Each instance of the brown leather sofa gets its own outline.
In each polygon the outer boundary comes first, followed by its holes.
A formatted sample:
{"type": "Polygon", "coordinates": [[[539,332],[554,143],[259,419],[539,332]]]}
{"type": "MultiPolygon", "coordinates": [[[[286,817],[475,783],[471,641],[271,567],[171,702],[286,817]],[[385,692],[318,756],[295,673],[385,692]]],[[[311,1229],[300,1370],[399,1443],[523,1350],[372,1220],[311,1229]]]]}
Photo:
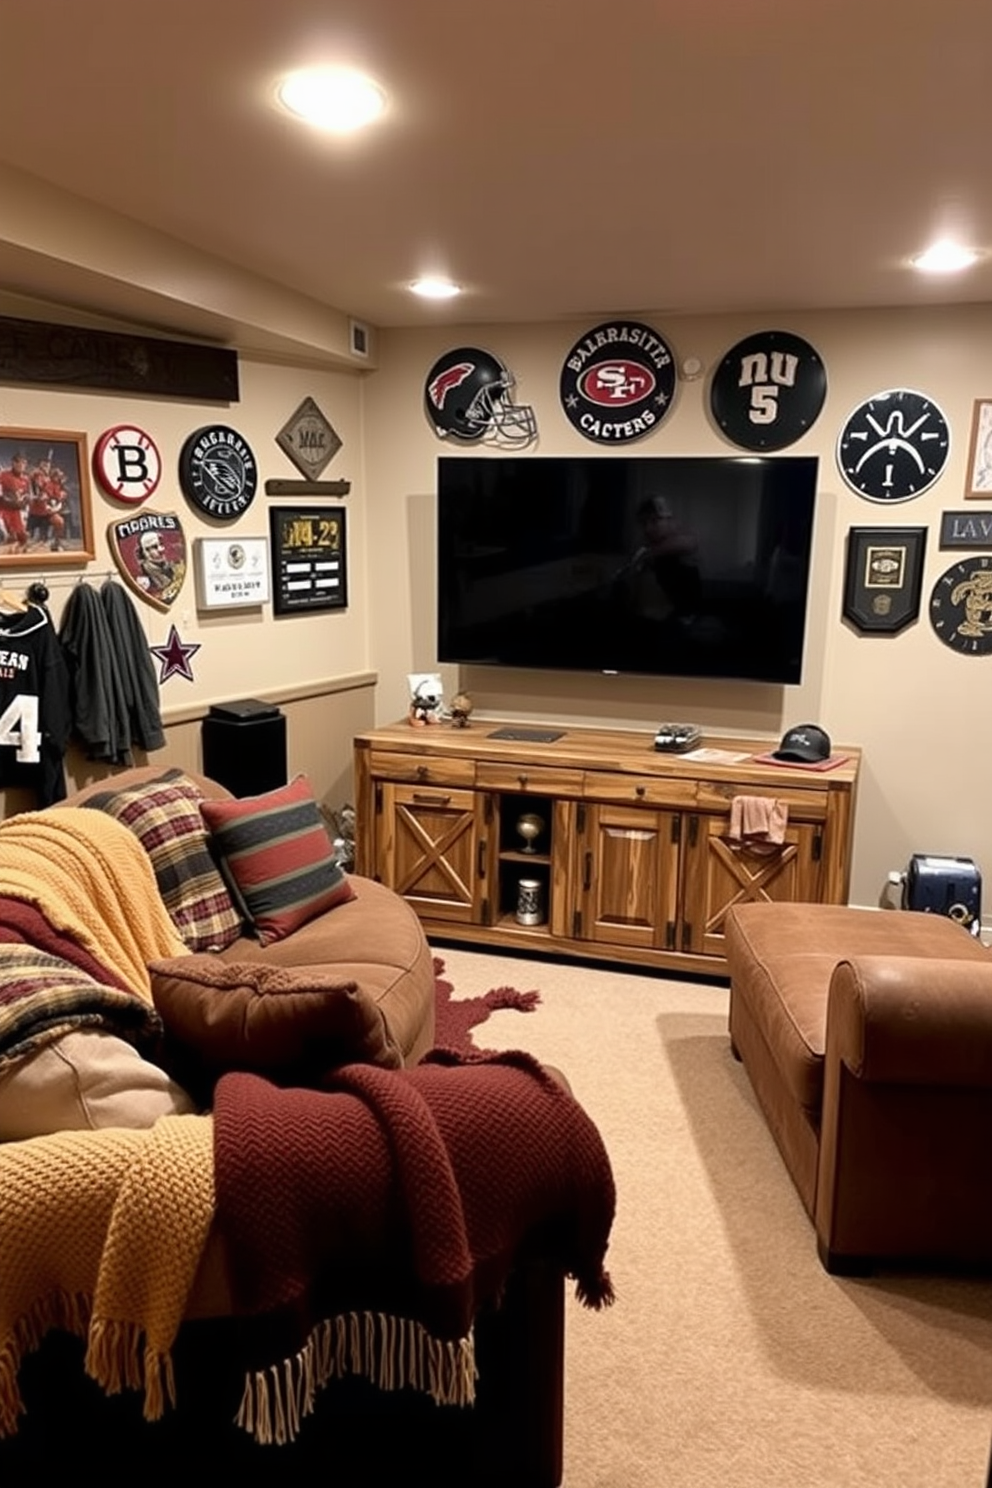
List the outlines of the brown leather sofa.
{"type": "Polygon", "coordinates": [[[871,911],[831,905],[750,903],[732,907],[726,920],[726,953],[731,976],[729,1028],[733,1050],[746,1067],[753,1089],[815,1230],[820,1259],[830,1273],[862,1273],[880,1265],[951,1269],[992,1267],[992,1189],[988,1157],[992,1144],[992,953],[960,925],[943,916],[907,911],[871,911]]]}
{"type": "MultiPolygon", "coordinates": [[[[225,1244],[215,1228],[207,1242],[173,1354],[178,1406],[153,1423],[143,1419],[140,1394],[106,1395],[82,1370],[82,1340],[52,1330],[24,1360],[19,1374],[26,1409],[16,1435],[0,1440],[0,1471],[17,1476],[63,1465],[67,1441],[76,1463],[104,1471],[108,1441],[118,1462],[129,1461],[147,1483],[172,1483],[192,1467],[241,1466],[278,1474],[280,1483],[311,1483],[333,1463],[333,1479],[345,1488],[393,1484],[406,1478],[451,1485],[520,1483],[523,1488],[556,1488],[562,1477],[564,1276],[541,1232],[530,1233],[520,1245],[500,1305],[487,1308],[475,1320],[477,1383],[474,1407],[438,1406],[416,1389],[379,1390],[359,1377],[330,1382],[295,1440],[277,1448],[258,1444],[234,1423],[245,1378],[244,1353],[265,1335],[265,1321],[234,1315],[225,1244]]],[[[333,966],[343,978],[356,980],[376,1001],[408,1067],[433,1046],[435,997],[432,955],[418,918],[400,897],[376,882],[353,875],[356,898],[267,947],[245,936],[220,954],[225,960],[302,968],[333,966]]],[[[149,779],[161,772],[141,767],[112,777],[117,786],[149,779]]],[[[77,807],[108,784],[101,780],[59,804],[77,807]]],[[[199,775],[192,777],[207,796],[228,797],[224,788],[199,775]]]]}

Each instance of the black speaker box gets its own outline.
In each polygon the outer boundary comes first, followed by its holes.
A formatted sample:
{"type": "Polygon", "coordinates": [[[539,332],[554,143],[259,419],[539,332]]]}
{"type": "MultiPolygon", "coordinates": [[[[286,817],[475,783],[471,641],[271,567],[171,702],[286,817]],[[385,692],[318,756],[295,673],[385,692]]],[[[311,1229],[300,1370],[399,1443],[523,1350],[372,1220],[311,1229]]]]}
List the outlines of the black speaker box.
{"type": "Polygon", "coordinates": [[[249,699],[211,707],[202,724],[203,771],[238,797],[258,795],[287,783],[286,717],[276,706],[249,699]]]}

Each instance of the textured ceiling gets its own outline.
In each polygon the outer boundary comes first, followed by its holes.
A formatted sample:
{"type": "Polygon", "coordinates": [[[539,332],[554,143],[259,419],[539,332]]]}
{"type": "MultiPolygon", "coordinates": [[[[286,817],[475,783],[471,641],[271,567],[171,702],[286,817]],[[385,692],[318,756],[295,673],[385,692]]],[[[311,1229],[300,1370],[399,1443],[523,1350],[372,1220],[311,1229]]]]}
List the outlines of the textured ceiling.
{"type": "MultiPolygon", "coordinates": [[[[641,312],[760,311],[992,301],[992,255],[964,277],[925,280],[907,270],[906,257],[950,231],[991,250],[992,8],[985,0],[750,0],[623,0],[610,8],[588,0],[514,0],[471,6],[444,0],[167,0],[4,0],[0,15],[4,73],[0,162],[328,306],[380,325],[541,320],[641,312]],[[387,116],[358,140],[324,137],[281,115],[271,104],[273,79],[294,65],[345,60],[365,66],[391,96],[387,116]],[[465,296],[446,306],[420,304],[404,286],[426,270],[448,272],[466,287],[465,296]]],[[[0,205],[0,276],[17,292],[53,291],[62,254],[32,252],[0,205]]],[[[65,295],[109,312],[135,313],[115,275],[73,290],[73,242],[64,242],[65,295]]]]}

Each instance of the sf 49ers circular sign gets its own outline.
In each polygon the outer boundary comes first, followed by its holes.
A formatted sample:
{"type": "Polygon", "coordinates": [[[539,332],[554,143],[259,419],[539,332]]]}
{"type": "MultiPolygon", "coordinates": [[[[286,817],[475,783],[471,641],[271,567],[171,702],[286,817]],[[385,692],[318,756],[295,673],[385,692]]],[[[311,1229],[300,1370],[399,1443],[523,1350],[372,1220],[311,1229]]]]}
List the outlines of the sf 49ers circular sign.
{"type": "Polygon", "coordinates": [[[578,340],[567,353],[560,375],[560,399],[567,419],[584,437],[598,443],[613,445],[629,443],[656,429],[672,406],[676,377],[673,353],[661,336],[649,326],[635,321],[617,320],[600,324],[578,340]]]}

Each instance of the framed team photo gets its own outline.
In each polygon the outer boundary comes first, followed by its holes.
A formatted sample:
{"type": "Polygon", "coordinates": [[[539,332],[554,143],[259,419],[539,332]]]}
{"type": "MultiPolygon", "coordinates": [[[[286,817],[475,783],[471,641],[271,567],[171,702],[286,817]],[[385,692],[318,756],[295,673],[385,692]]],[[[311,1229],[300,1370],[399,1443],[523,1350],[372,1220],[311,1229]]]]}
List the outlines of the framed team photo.
{"type": "Polygon", "coordinates": [[[0,427],[0,569],[82,564],[95,558],[86,433],[78,432],[0,427]]]}

